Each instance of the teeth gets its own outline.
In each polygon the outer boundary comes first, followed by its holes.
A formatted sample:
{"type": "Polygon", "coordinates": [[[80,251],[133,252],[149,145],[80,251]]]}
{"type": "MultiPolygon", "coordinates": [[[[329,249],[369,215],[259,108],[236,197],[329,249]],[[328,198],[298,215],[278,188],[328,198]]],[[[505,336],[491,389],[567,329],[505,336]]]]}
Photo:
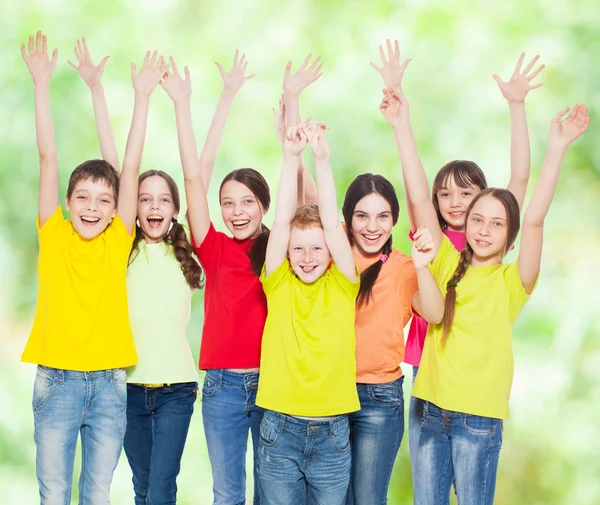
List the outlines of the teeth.
{"type": "Polygon", "coordinates": [[[158,220],[162,221],[165,219],[161,216],[155,215],[151,215],[150,217],[149,215],[147,219],[148,221],[153,220],[158,220]]]}
{"type": "Polygon", "coordinates": [[[237,227],[245,226],[246,225],[250,223],[250,220],[246,220],[242,221],[232,221],[233,225],[237,227]]]}
{"type": "Polygon", "coordinates": [[[101,219],[97,218],[89,217],[85,216],[81,216],[81,218],[82,220],[87,222],[94,223],[98,222],[101,219]]]}

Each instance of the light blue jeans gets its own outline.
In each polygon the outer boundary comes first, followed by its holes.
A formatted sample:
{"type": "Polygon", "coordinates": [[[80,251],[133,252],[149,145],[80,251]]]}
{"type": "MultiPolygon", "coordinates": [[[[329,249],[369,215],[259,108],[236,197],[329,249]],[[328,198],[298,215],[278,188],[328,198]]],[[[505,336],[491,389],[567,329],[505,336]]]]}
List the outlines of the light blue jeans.
{"type": "Polygon", "coordinates": [[[347,414],[320,421],[299,418],[266,410],[260,428],[259,465],[258,469],[261,489],[261,505],[341,505],[345,502],[349,484],[351,464],[350,433],[347,414]]]}
{"type": "Polygon", "coordinates": [[[404,405],[402,385],[404,377],[395,381],[381,384],[356,384],[361,407],[360,411],[349,414],[351,449],[352,447],[352,468],[350,489],[347,503],[358,505],[386,505],[388,489],[394,463],[404,434],[404,405]]]}
{"type": "Polygon", "coordinates": [[[126,374],[124,369],[118,369],[90,372],[79,372],[38,366],[33,392],[34,438],[36,445],[36,471],[40,491],[41,505],[69,505],[77,440],[81,435],[82,453],[82,465],[79,483],[79,505],[109,505],[110,484],[121,452],[126,426],[126,374]]]}
{"type": "Polygon", "coordinates": [[[246,501],[246,456],[249,430],[252,438],[254,457],[254,505],[259,505],[257,469],[257,456],[259,432],[263,409],[255,405],[259,373],[236,373],[221,369],[207,370],[202,391],[202,416],[209,457],[211,463],[213,482],[214,505],[243,505],[246,501]]]}
{"type": "Polygon", "coordinates": [[[493,505],[499,456],[502,443],[503,420],[441,409],[430,402],[414,398],[415,415],[420,415],[421,419],[418,436],[410,439],[413,471],[414,505],[449,505],[450,491],[453,482],[459,505],[493,505]]]}

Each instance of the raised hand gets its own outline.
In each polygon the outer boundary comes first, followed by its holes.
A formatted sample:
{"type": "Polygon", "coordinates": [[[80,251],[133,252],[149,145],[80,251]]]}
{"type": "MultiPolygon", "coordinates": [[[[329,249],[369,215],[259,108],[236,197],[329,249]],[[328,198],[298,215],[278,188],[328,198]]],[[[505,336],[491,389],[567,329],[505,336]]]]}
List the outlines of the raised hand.
{"type": "Polygon", "coordinates": [[[49,81],[56,67],[58,55],[58,50],[54,49],[52,53],[52,59],[48,60],[47,43],[47,37],[39,30],[36,35],[35,44],[33,36],[29,36],[29,55],[26,54],[25,44],[21,43],[21,54],[35,83],[49,81]]]}
{"type": "Polygon", "coordinates": [[[296,157],[301,155],[306,146],[308,142],[308,137],[303,129],[304,123],[300,126],[297,138],[293,141],[285,137],[282,143],[282,148],[284,156],[296,157]]]}
{"type": "Polygon", "coordinates": [[[406,59],[400,64],[400,53],[398,40],[394,40],[394,48],[388,38],[386,44],[388,53],[387,57],[382,46],[380,44],[379,49],[382,65],[381,67],[370,61],[371,66],[380,73],[384,81],[384,86],[388,89],[393,90],[398,94],[403,95],[402,86],[402,79],[405,71],[411,59],[406,59]]]}
{"type": "Polygon", "coordinates": [[[224,90],[234,95],[238,92],[245,82],[253,78],[255,74],[245,76],[248,64],[244,53],[239,59],[239,50],[236,49],[231,69],[229,72],[225,71],[223,67],[220,63],[216,62],[215,63],[222,77],[224,85],[224,90]]]}
{"type": "Polygon", "coordinates": [[[391,89],[383,89],[383,98],[379,108],[387,122],[394,128],[409,124],[409,104],[407,99],[402,95],[391,89]]]}
{"type": "Polygon", "coordinates": [[[433,261],[437,253],[438,247],[427,227],[419,227],[413,236],[412,257],[414,267],[418,270],[428,267],[426,266],[433,261]]]}
{"type": "Polygon", "coordinates": [[[274,126],[275,132],[280,143],[284,142],[286,129],[285,126],[285,104],[283,94],[278,103],[280,111],[276,112],[275,108],[272,108],[272,112],[274,117],[274,126]]]}
{"type": "Polygon", "coordinates": [[[288,96],[297,96],[309,85],[319,79],[322,74],[321,69],[323,64],[320,62],[321,56],[317,57],[309,67],[308,65],[313,53],[309,53],[300,67],[295,74],[291,75],[291,68],[292,64],[290,60],[286,66],[283,83],[284,94],[288,96]]]}
{"type": "Polygon", "coordinates": [[[330,150],[324,133],[327,128],[326,124],[320,122],[310,124],[304,123],[300,127],[302,133],[306,136],[311,147],[315,160],[324,160],[330,158],[330,150]]]}
{"type": "Polygon", "coordinates": [[[185,79],[183,79],[179,73],[175,60],[170,56],[171,72],[167,69],[163,75],[163,79],[160,83],[163,88],[171,99],[176,103],[180,103],[189,100],[192,91],[191,88],[191,79],[189,70],[187,66],[184,67],[185,79]]]}
{"type": "Polygon", "coordinates": [[[67,63],[77,70],[90,89],[101,84],[101,80],[105,65],[110,56],[105,56],[98,65],[94,65],[87,45],[85,37],[80,40],[78,38],[74,51],[78,62],[77,66],[68,59],[67,63]]]}
{"type": "Polygon", "coordinates": [[[562,119],[565,114],[569,111],[569,106],[558,113],[551,121],[549,135],[549,146],[565,148],[587,130],[590,120],[587,107],[582,104],[576,104],[567,118],[562,119]]]}
{"type": "Polygon", "coordinates": [[[165,73],[168,69],[162,56],[158,57],[158,51],[155,50],[152,54],[149,50],[146,52],[142,67],[138,75],[135,63],[131,62],[131,74],[133,86],[136,92],[148,96],[151,94],[165,73]]]}
{"type": "Polygon", "coordinates": [[[514,103],[523,102],[529,91],[542,87],[542,83],[531,85],[530,83],[545,67],[544,63],[540,65],[534,70],[532,70],[540,56],[536,55],[522,71],[521,68],[526,53],[522,53],[509,80],[505,82],[496,74],[492,76],[497,83],[504,98],[510,103],[514,103]]]}

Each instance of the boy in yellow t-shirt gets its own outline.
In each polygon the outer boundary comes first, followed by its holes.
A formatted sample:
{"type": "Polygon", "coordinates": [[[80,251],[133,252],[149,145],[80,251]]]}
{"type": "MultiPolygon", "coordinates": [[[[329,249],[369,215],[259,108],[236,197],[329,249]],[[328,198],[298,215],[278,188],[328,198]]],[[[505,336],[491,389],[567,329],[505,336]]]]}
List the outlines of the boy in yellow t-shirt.
{"type": "Polygon", "coordinates": [[[261,277],[269,308],[263,338],[259,387],[256,403],[267,410],[261,422],[258,471],[263,504],[305,503],[309,495],[313,503],[344,504],[349,481],[351,459],[347,413],[359,410],[359,404],[355,384],[355,340],[354,325],[355,301],[359,288],[359,280],[348,240],[338,217],[335,188],[329,160],[329,152],[322,124],[303,124],[294,140],[285,140],[283,144],[284,159],[277,199],[275,221],[268,241],[265,264],[261,277]],[[296,208],[298,158],[309,140],[314,154],[319,203],[296,208]]]}
{"type": "MultiPolygon", "coordinates": [[[[103,160],[90,160],[79,165],[70,176],[65,207],[71,214],[71,220],[64,220],[59,201],[57,156],[49,100],[49,83],[57,63],[57,50],[48,58],[46,37],[39,31],[35,39],[30,36],[28,55],[23,43],[20,50],[34,82],[36,127],[40,164],[39,214],[37,224],[39,232],[38,298],[34,324],[21,361],[38,364],[33,394],[34,436],[36,447],[36,471],[39,484],[41,504],[69,503],[75,452],[79,432],[82,446],[82,471],[79,482],[80,504],[109,504],[110,483],[120,455],[126,424],[126,377],[124,368],[137,362],[128,316],[126,288],[126,268],[132,241],[136,212],[138,177],[150,94],[160,79],[163,62],[148,54],[139,75],[133,74],[136,103],[122,174],[119,179],[116,149],[111,137],[103,160]]],[[[108,116],[101,79],[104,63],[93,66],[85,41],[77,43],[78,70],[92,90],[99,133],[109,131],[108,116]]]]}

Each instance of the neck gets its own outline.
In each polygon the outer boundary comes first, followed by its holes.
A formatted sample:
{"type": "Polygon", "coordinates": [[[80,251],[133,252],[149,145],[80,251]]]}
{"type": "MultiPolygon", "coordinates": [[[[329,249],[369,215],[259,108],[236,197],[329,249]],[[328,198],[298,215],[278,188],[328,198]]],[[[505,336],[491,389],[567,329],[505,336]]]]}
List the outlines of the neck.
{"type": "Polygon", "coordinates": [[[379,258],[383,253],[383,249],[382,249],[375,253],[369,253],[365,251],[357,245],[355,243],[352,247],[353,252],[358,254],[367,259],[379,259],[379,258]]]}
{"type": "Polygon", "coordinates": [[[474,253],[473,254],[470,265],[474,267],[483,266],[491,266],[495,265],[502,264],[503,254],[499,253],[496,255],[488,257],[480,257],[474,253]]]}

